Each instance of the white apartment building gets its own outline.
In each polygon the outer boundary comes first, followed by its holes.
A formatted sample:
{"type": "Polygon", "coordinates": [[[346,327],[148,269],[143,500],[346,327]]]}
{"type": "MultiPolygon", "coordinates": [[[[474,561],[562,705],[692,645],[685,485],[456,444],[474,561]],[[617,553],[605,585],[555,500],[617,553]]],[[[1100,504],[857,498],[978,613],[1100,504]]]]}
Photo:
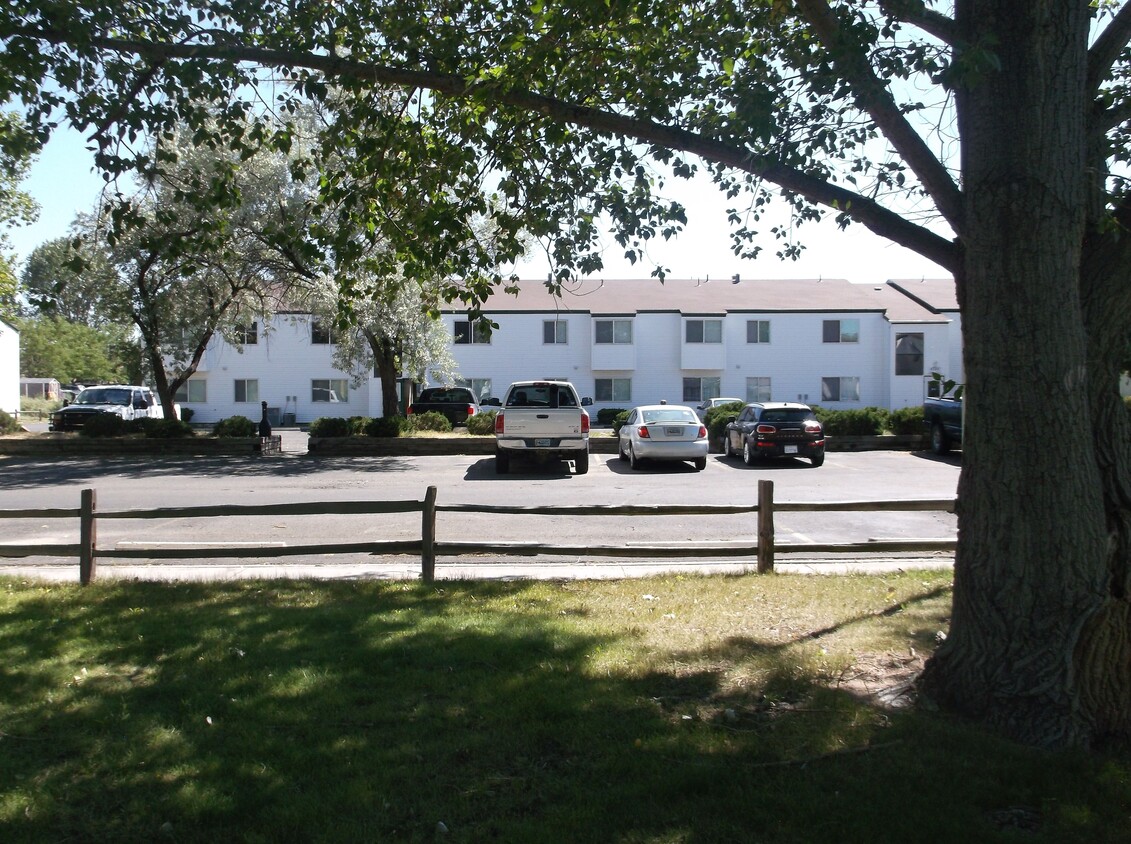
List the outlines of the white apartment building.
{"type": "Polygon", "coordinates": [[[0,410],[18,418],[20,411],[20,358],[19,331],[13,326],[0,320],[0,410]]]}
{"type": "MultiPolygon", "coordinates": [[[[874,285],[851,284],[843,280],[586,280],[568,285],[556,296],[539,281],[522,282],[518,295],[495,293],[483,305],[484,319],[498,326],[492,330],[454,309],[442,312],[462,378],[482,397],[500,397],[511,381],[535,378],[570,379],[597,410],[660,401],[693,404],[710,397],[799,401],[836,409],[880,406],[894,409],[922,403],[925,377],[935,370],[962,381],[960,324],[952,280],[893,281],[874,285]]],[[[369,376],[357,385],[332,365],[333,334],[306,314],[280,314],[269,326],[248,325],[241,350],[217,338],[177,400],[194,411],[193,422],[212,422],[237,414],[258,420],[261,401],[268,401],[272,423],[307,423],[321,416],[381,416],[380,380],[369,376]]]]}

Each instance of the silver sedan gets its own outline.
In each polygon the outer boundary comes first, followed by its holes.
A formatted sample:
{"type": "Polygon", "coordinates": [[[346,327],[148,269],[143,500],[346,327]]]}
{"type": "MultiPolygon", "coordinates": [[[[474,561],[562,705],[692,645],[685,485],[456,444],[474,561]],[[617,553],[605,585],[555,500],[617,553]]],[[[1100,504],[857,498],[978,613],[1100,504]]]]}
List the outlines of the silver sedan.
{"type": "Polygon", "coordinates": [[[627,420],[619,432],[618,456],[622,460],[628,460],[632,469],[639,469],[642,460],[669,461],[691,461],[697,471],[705,469],[709,447],[707,430],[691,407],[676,405],[658,404],[636,407],[630,411],[627,420]]]}

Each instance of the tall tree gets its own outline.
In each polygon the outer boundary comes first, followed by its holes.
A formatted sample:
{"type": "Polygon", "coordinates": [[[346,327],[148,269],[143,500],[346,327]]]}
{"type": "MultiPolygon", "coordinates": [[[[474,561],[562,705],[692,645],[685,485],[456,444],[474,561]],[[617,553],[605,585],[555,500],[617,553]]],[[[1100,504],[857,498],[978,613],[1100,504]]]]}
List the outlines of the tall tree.
{"type": "Polygon", "coordinates": [[[27,175],[39,146],[19,115],[6,111],[0,113],[0,318],[13,318],[19,311],[17,296],[18,284],[8,232],[11,227],[34,222],[38,215],[38,206],[32,198],[20,185],[27,175]]]}
{"type": "MultiPolygon", "coordinates": [[[[44,126],[59,112],[103,142],[100,165],[120,169],[132,162],[112,141],[180,118],[199,126],[201,142],[215,142],[194,97],[221,102],[232,125],[257,109],[272,68],[273,102],[283,110],[306,98],[327,99],[331,120],[323,137],[322,195],[337,205],[338,230],[386,240],[409,277],[458,273],[470,286],[449,285],[448,295],[476,302],[499,277],[466,232],[466,220],[488,209],[487,186],[501,199],[494,259],[516,253],[521,227],[552,240],[559,277],[600,267],[594,240],[607,219],[628,254],[640,258],[645,240],[678,233],[685,210],[661,199],[665,178],[707,171],[730,200],[736,251],[747,254],[764,208],[779,194],[802,222],[829,211],[928,257],[954,275],[963,316],[968,406],[951,633],[928,666],[924,687],[937,701],[1028,742],[1051,746],[1093,744],[1110,735],[1131,736],[1131,429],[1115,388],[1131,321],[1131,209],[1123,177],[1129,154],[1131,4],[1082,0],[954,0],[952,15],[930,0],[720,0],[694,3],[647,0],[510,4],[486,0],[393,1],[266,6],[216,0],[195,14],[175,2],[151,3],[145,15],[84,0],[46,6],[21,0],[3,10],[5,83],[28,100],[30,118],[44,126]],[[1049,407],[1072,422],[1072,434],[1049,442],[1049,407]],[[45,81],[82,80],[70,96],[45,81]]],[[[333,233],[326,241],[338,260],[356,255],[333,233]]],[[[792,255],[798,246],[786,238],[779,252],[792,255]]]]}
{"type": "Polygon", "coordinates": [[[41,316],[19,321],[21,375],[25,377],[55,378],[64,383],[114,383],[124,381],[136,375],[137,361],[124,350],[137,348],[127,335],[127,329],[116,326],[96,327],[55,317],[41,316]]]}
{"type": "Polygon", "coordinates": [[[94,326],[105,325],[109,316],[103,302],[113,287],[115,275],[102,252],[85,249],[78,238],[65,237],[48,241],[35,248],[27,259],[20,280],[20,289],[34,313],[46,316],[58,316],[70,322],[94,326]]]}

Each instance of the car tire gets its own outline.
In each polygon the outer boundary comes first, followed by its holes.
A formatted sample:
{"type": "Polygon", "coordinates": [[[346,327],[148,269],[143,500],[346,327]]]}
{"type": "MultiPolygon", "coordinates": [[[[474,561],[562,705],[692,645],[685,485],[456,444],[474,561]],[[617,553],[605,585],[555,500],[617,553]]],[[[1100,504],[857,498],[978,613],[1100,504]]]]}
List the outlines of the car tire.
{"type": "Polygon", "coordinates": [[[813,453],[810,458],[813,467],[816,468],[823,465],[825,458],[825,453],[823,449],[813,453]]]}
{"type": "Polygon", "coordinates": [[[627,460],[623,442],[618,442],[618,459],[622,461],[627,460]]]}
{"type": "Polygon", "coordinates": [[[510,465],[510,457],[501,453],[496,453],[495,463],[496,473],[501,475],[509,473],[510,465]]]}
{"type": "Polygon", "coordinates": [[[582,475],[587,474],[589,467],[589,454],[587,451],[579,454],[575,460],[575,471],[577,475],[582,475]]]}
{"type": "Polygon", "coordinates": [[[743,441],[743,450],[742,455],[744,463],[748,466],[754,466],[757,458],[756,458],[755,453],[748,439],[743,441]]]}
{"type": "Polygon", "coordinates": [[[641,463],[630,443],[628,450],[628,457],[631,470],[638,471],[641,467],[641,463]]]}
{"type": "Polygon", "coordinates": [[[950,452],[950,442],[942,423],[937,421],[932,424],[930,435],[931,449],[933,453],[940,456],[945,455],[950,452]]]}
{"type": "Polygon", "coordinates": [[[702,471],[706,468],[707,460],[705,457],[694,459],[694,467],[696,471],[702,471]]]}

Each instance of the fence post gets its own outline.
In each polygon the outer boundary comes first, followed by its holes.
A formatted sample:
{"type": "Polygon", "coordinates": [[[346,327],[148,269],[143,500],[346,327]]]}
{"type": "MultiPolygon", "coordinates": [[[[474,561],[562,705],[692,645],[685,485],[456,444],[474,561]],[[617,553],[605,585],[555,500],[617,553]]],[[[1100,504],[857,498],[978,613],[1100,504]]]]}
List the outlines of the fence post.
{"type": "Polygon", "coordinates": [[[758,548],[757,571],[760,575],[774,571],[774,543],[775,537],[773,513],[773,482],[768,480],[760,480],[758,484],[758,548]]]}
{"type": "Polygon", "coordinates": [[[96,570],[96,523],[95,519],[96,501],[95,489],[83,489],[81,493],[80,514],[80,548],[79,552],[80,574],[80,584],[85,586],[90,584],[94,579],[96,570]]]}
{"type": "Polygon", "coordinates": [[[433,486],[428,486],[422,510],[422,578],[425,583],[433,583],[435,576],[435,540],[437,487],[433,486]]]}

